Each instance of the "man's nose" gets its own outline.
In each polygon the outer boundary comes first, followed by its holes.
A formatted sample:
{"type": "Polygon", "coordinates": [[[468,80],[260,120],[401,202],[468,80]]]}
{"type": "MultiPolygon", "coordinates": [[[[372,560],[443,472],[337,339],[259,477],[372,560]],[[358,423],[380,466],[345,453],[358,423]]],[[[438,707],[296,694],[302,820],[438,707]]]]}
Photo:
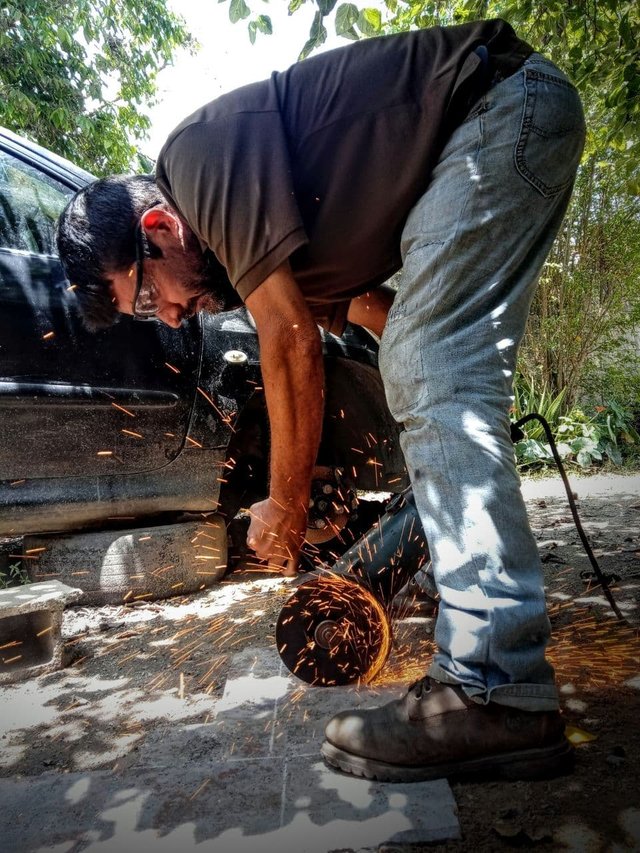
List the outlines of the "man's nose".
{"type": "Polygon", "coordinates": [[[173,328],[180,328],[182,320],[182,309],[180,305],[170,304],[161,309],[157,315],[160,320],[167,325],[173,328]]]}

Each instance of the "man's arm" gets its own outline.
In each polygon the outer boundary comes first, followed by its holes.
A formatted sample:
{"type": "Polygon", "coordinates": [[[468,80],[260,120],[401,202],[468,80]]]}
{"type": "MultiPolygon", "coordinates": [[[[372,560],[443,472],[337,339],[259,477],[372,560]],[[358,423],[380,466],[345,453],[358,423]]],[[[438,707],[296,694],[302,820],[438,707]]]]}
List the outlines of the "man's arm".
{"type": "Polygon", "coordinates": [[[347,321],[365,327],[381,338],[388,312],[393,302],[395,295],[395,291],[387,285],[381,285],[373,290],[351,300],[347,316],[347,321]]]}
{"type": "Polygon", "coordinates": [[[262,374],[271,432],[270,487],[269,498],[251,507],[251,520],[247,540],[258,556],[275,564],[286,565],[285,574],[294,574],[298,555],[306,529],[312,470],[315,464],[321,435],[324,398],[324,373],[319,330],[297,285],[287,262],[281,266],[247,297],[246,304],[254,319],[258,333],[262,374]]]}

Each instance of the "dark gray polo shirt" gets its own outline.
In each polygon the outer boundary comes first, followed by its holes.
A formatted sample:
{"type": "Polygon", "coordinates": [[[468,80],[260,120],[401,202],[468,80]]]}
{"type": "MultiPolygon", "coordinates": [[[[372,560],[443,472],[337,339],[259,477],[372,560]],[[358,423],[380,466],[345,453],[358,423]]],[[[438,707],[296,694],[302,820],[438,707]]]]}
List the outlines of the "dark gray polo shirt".
{"type": "Polygon", "coordinates": [[[160,189],[226,269],[231,281],[243,300],[288,258],[297,282],[317,320],[334,331],[341,331],[350,299],[382,283],[400,267],[400,235],[408,213],[425,189],[445,141],[497,73],[505,77],[519,68],[532,50],[503,20],[492,20],[445,28],[434,28],[362,41],[305,60],[263,82],[251,84],[212,101],[183,121],[170,135],[159,156],[155,173],[160,189]]]}

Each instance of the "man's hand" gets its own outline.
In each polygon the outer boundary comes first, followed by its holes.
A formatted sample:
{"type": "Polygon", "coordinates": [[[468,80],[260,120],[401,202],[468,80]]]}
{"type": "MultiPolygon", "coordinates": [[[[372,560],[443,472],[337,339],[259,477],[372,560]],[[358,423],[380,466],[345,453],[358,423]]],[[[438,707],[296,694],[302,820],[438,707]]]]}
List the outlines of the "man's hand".
{"type": "Polygon", "coordinates": [[[306,530],[307,509],[304,505],[292,508],[288,508],[278,503],[271,497],[263,501],[255,504],[250,509],[251,522],[247,535],[247,543],[255,552],[258,557],[269,562],[270,567],[281,569],[284,576],[292,576],[296,574],[299,553],[306,530]]]}

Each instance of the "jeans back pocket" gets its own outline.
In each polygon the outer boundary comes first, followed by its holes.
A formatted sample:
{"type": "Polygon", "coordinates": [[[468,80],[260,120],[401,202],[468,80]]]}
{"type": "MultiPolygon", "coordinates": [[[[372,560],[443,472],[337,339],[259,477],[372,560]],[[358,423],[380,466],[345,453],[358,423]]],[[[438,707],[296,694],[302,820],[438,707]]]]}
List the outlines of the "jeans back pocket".
{"type": "Polygon", "coordinates": [[[551,197],[564,190],[572,184],[584,148],[585,126],[582,105],[576,89],[569,81],[546,70],[524,66],[525,97],[520,131],[514,153],[515,164],[519,173],[545,197],[551,197]]]}

